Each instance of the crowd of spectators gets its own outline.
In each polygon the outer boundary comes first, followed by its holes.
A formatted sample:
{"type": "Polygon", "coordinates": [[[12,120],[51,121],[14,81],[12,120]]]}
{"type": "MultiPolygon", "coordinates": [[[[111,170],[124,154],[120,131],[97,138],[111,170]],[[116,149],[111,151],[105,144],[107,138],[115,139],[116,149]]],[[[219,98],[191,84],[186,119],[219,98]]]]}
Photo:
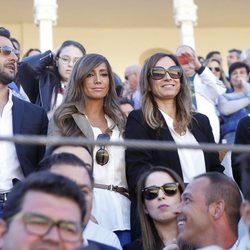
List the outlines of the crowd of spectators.
{"type": "Polygon", "coordinates": [[[214,249],[246,249],[250,246],[249,233],[249,156],[238,152],[226,154],[229,163],[225,164],[219,153],[198,149],[179,148],[174,150],[164,150],[108,145],[108,141],[121,143],[125,140],[148,140],[175,143],[179,145],[207,143],[250,144],[250,55],[249,50],[230,49],[227,56],[228,72],[225,71],[220,51],[210,51],[203,61],[194,49],[186,45],[179,46],[174,53],[157,52],[147,58],[143,65],[130,64],[124,70],[124,81],[115,73],[104,55],[88,52],[80,42],[69,40],[63,41],[59,48],[42,52],[38,49],[30,49],[21,59],[19,42],[11,36],[7,29],[0,27],[0,136],[29,135],[41,135],[83,138],[95,141],[95,145],[82,146],[66,145],[59,146],[26,144],[0,141],[0,250],[61,249],[129,249],[157,250],[214,249]],[[240,224],[241,215],[245,224],[240,224]],[[232,174],[227,173],[229,167],[232,174]]]}

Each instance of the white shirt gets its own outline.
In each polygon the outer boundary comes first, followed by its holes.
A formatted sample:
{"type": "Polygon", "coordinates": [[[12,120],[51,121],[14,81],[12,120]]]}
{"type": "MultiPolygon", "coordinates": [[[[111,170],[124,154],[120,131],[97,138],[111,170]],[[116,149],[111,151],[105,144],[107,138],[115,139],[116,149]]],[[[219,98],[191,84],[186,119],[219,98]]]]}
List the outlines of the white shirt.
{"type": "MultiPolygon", "coordinates": [[[[183,175],[183,179],[185,183],[189,183],[193,178],[193,177],[206,172],[206,168],[205,163],[204,154],[202,150],[182,149],[177,149],[183,175]]],[[[174,129],[173,123],[173,119],[165,113],[164,112],[160,110],[169,128],[171,134],[176,144],[184,145],[187,144],[199,145],[199,144],[192,133],[191,133],[188,129],[184,135],[179,135],[174,129]]]]}
{"type": "MultiPolygon", "coordinates": [[[[16,151],[15,144],[11,142],[0,141],[0,165],[1,163],[0,172],[0,193],[4,193],[10,191],[13,186],[12,181],[13,178],[17,178],[17,179],[21,180],[24,178],[17,155],[16,151]]],[[[0,136],[13,136],[12,108],[13,104],[12,99],[12,91],[9,91],[9,97],[8,101],[4,107],[3,109],[2,116],[0,116],[0,136]]]]}
{"type": "Polygon", "coordinates": [[[95,241],[104,244],[114,247],[118,249],[122,249],[120,242],[116,234],[111,231],[106,229],[99,225],[95,223],[90,220],[87,225],[85,229],[83,234],[85,239],[95,241]]]}
{"type": "Polygon", "coordinates": [[[206,115],[209,119],[212,129],[214,137],[216,143],[218,143],[220,138],[220,126],[219,119],[217,115],[216,107],[217,101],[218,96],[224,93],[225,93],[226,89],[225,87],[214,75],[208,68],[205,68],[205,69],[200,75],[196,74],[194,79],[194,83],[195,95],[197,106],[197,112],[199,112],[206,115]]]}
{"type": "MultiPolygon", "coordinates": [[[[124,196],[117,192],[106,190],[104,189],[94,188],[94,194],[92,214],[96,218],[98,223],[105,228],[112,231],[121,230],[130,230],[130,200],[124,196]]],[[[109,154],[109,160],[107,164],[103,166],[97,164],[95,160],[95,156],[97,151],[100,147],[95,145],[93,153],[94,159],[93,177],[94,176],[95,183],[101,184],[112,185],[118,185],[116,186],[127,188],[127,185],[125,169],[125,148],[120,146],[111,146],[105,147],[109,154]]],[[[110,140],[115,141],[122,141],[123,139],[117,126],[112,130],[112,134],[110,140]]],[[[96,139],[98,135],[102,133],[100,129],[96,127],[92,127],[95,139],[96,139]]],[[[113,121],[107,116],[105,116],[108,124],[108,127],[112,127],[113,121]]]]}
{"type": "Polygon", "coordinates": [[[238,245],[233,248],[230,249],[232,250],[244,250],[242,249],[246,250],[250,249],[250,237],[249,233],[247,233],[242,237],[241,237],[238,243],[238,245]]]}
{"type": "Polygon", "coordinates": [[[215,245],[210,245],[212,246],[208,246],[201,248],[196,249],[198,250],[222,250],[224,249],[220,247],[215,245]]]}

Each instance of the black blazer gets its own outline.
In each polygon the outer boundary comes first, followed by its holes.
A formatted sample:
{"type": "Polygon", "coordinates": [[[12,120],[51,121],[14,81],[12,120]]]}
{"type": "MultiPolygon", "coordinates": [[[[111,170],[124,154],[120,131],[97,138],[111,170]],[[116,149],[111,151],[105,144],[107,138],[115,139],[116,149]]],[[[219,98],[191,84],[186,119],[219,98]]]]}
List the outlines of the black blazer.
{"type": "Polygon", "coordinates": [[[48,112],[51,108],[51,103],[52,95],[54,88],[58,88],[61,86],[60,79],[59,75],[56,70],[52,67],[53,63],[53,59],[52,52],[49,50],[43,53],[29,57],[24,58],[20,63],[18,67],[18,72],[15,80],[17,84],[22,86],[25,92],[29,98],[31,102],[37,104],[42,107],[48,112]]]}
{"type": "MultiPolygon", "coordinates": [[[[165,166],[173,170],[183,177],[179,158],[177,150],[173,150],[169,151],[165,150],[139,149],[129,148],[125,151],[126,169],[126,173],[131,201],[131,225],[132,241],[140,237],[138,225],[138,220],[136,206],[136,187],[138,180],[142,173],[148,169],[153,165],[165,166]]],[[[129,115],[127,121],[125,132],[125,138],[130,139],[162,141],[166,141],[175,142],[168,127],[161,113],[159,113],[163,122],[163,127],[158,130],[151,129],[144,120],[143,115],[141,110],[134,110],[129,115]]],[[[207,117],[199,113],[194,113],[190,128],[189,129],[199,143],[215,143],[211,126],[207,117]]],[[[213,171],[224,172],[224,167],[220,164],[218,152],[204,152],[205,163],[207,171],[213,171]]]]}
{"type": "MultiPolygon", "coordinates": [[[[179,157],[177,151],[178,150],[172,151],[144,149],[134,149],[128,148],[126,151],[126,171],[128,183],[131,195],[134,195],[134,190],[141,173],[150,168],[151,165],[160,165],[168,167],[174,170],[183,178],[179,157]]],[[[164,123],[163,127],[158,132],[148,126],[144,120],[143,115],[141,110],[135,110],[130,113],[127,121],[125,133],[125,138],[128,139],[169,141],[174,143],[174,140],[166,123],[162,115],[160,114],[164,123]]],[[[199,143],[215,143],[211,126],[208,119],[205,115],[198,113],[194,113],[194,118],[192,119],[190,128],[191,132],[199,143]]],[[[207,171],[213,171],[224,172],[224,167],[220,164],[218,152],[204,152],[205,162],[207,171]]]]}
{"type": "MultiPolygon", "coordinates": [[[[246,116],[239,121],[236,131],[235,140],[234,144],[241,144],[250,145],[250,117],[248,116],[246,116]]],[[[238,185],[241,187],[241,165],[239,160],[237,159],[244,154],[233,152],[231,157],[232,159],[232,169],[234,178],[238,185]]]]}
{"type": "MultiPolygon", "coordinates": [[[[22,100],[14,96],[12,97],[13,103],[12,111],[13,131],[13,135],[47,135],[48,119],[45,110],[38,106],[22,100]]],[[[38,162],[43,158],[45,150],[45,145],[43,146],[23,144],[15,144],[17,154],[24,176],[26,176],[34,171],[37,166],[38,162]]]]}

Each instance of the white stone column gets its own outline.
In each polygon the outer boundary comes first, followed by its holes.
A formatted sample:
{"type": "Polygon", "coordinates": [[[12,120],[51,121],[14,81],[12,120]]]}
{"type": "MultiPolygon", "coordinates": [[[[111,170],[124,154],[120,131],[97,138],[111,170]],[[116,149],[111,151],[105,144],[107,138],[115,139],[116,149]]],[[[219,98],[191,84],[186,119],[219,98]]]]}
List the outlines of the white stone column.
{"type": "Polygon", "coordinates": [[[40,42],[40,50],[43,52],[49,49],[53,49],[53,27],[56,23],[57,17],[57,9],[58,5],[57,4],[57,0],[34,0],[34,20],[35,24],[39,26],[40,42]]]}
{"type": "Polygon", "coordinates": [[[180,30],[180,45],[184,45],[182,44],[188,45],[195,49],[195,47],[194,26],[196,26],[197,22],[197,5],[194,4],[194,0],[173,0],[173,15],[174,13],[175,22],[177,26],[180,30]]]}

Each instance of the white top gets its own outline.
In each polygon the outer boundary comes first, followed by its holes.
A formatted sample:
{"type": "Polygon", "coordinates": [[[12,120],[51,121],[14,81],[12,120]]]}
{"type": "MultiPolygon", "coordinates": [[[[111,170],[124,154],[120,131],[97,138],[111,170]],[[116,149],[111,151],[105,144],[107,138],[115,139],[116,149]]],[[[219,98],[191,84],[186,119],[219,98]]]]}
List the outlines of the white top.
{"type": "Polygon", "coordinates": [[[61,86],[63,93],[57,93],[55,92],[55,88],[53,89],[51,101],[50,107],[52,108],[47,112],[48,119],[49,118],[50,120],[53,115],[55,111],[62,103],[64,96],[64,94],[63,94],[66,90],[66,85],[61,83],[61,86]],[[55,103],[56,94],[57,96],[56,102],[55,103]]]}
{"type": "Polygon", "coordinates": [[[104,244],[114,247],[118,249],[122,249],[120,242],[116,234],[111,231],[106,229],[90,220],[89,221],[85,229],[83,234],[85,239],[95,241],[104,244]]]}
{"type": "MultiPolygon", "coordinates": [[[[189,183],[193,178],[193,177],[206,172],[206,168],[205,163],[204,154],[202,150],[182,149],[177,149],[177,150],[179,157],[183,175],[183,179],[185,183],[189,183]]],[[[179,135],[174,129],[173,123],[173,119],[165,113],[164,112],[160,110],[168,126],[172,136],[176,144],[184,145],[187,144],[199,145],[199,144],[192,133],[188,130],[187,131],[184,135],[179,135]]]]}
{"type": "Polygon", "coordinates": [[[219,119],[217,115],[216,105],[218,96],[224,93],[225,93],[226,89],[222,82],[218,80],[217,79],[213,73],[206,67],[204,71],[200,75],[196,74],[194,79],[194,83],[195,95],[197,106],[197,112],[204,114],[208,117],[211,125],[214,137],[216,143],[218,143],[220,138],[220,126],[219,119]]]}
{"type": "MultiPolygon", "coordinates": [[[[10,191],[10,190],[13,186],[12,181],[13,178],[19,178],[17,179],[21,180],[24,178],[17,155],[16,151],[15,144],[11,142],[0,141],[0,161],[1,165],[0,170],[0,193],[4,193],[10,191]]],[[[13,136],[12,108],[13,104],[12,99],[12,91],[9,91],[9,98],[7,103],[4,107],[3,109],[2,116],[0,116],[0,136],[13,136]]]]}
{"type": "Polygon", "coordinates": [[[220,247],[215,245],[210,245],[212,246],[208,246],[201,248],[196,249],[198,250],[222,250],[224,249],[220,247]]]}
{"type": "MultiPolygon", "coordinates": [[[[94,194],[92,214],[97,220],[98,224],[112,231],[119,230],[130,230],[130,200],[124,196],[117,192],[106,190],[104,189],[94,188],[94,194]]],[[[93,151],[94,161],[94,170],[93,172],[95,183],[101,184],[112,185],[118,185],[116,186],[127,188],[127,185],[125,169],[125,147],[111,146],[105,147],[109,154],[109,161],[106,165],[102,166],[95,162],[95,157],[97,150],[101,147],[95,146],[93,151]]],[[[119,141],[123,140],[122,136],[117,126],[113,130],[110,140],[115,141],[119,141]]],[[[98,135],[102,133],[100,129],[95,127],[92,127],[95,139],[96,139],[98,135]]],[[[113,122],[108,116],[105,116],[108,124],[108,128],[112,126],[113,122]]]]}
{"type": "Polygon", "coordinates": [[[239,239],[237,243],[238,243],[237,245],[235,244],[233,248],[230,249],[233,250],[245,250],[250,249],[250,234],[247,232],[244,236],[239,239]]]}

